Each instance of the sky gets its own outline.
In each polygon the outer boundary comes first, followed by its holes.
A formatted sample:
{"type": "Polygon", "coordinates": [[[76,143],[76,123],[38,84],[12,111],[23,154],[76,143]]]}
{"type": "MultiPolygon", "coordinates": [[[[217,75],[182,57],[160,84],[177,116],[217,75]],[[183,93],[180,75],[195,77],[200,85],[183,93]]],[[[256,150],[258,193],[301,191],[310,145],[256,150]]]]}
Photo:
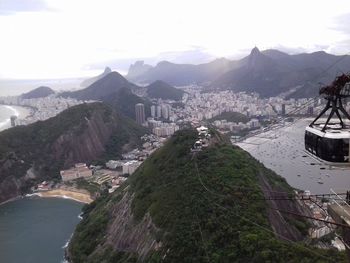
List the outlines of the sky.
{"type": "Polygon", "coordinates": [[[292,54],[322,50],[334,54],[342,55],[350,53],[350,2],[346,0],[262,0],[209,0],[121,0],[0,0],[0,79],[59,78],[87,76],[111,65],[113,70],[126,71],[130,63],[140,59],[152,64],[165,59],[180,63],[202,63],[217,57],[224,57],[236,59],[246,56],[255,45],[261,50],[273,48],[292,54]]]}

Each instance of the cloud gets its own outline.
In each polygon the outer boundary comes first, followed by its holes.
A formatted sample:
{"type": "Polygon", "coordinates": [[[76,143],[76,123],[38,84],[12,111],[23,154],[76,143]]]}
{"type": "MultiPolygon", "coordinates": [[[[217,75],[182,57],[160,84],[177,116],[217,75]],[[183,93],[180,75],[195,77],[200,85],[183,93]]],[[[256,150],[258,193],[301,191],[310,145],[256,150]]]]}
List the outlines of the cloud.
{"type": "Polygon", "coordinates": [[[346,34],[346,35],[350,35],[350,26],[349,28],[350,20],[350,13],[348,13],[338,16],[334,19],[335,25],[332,29],[339,31],[346,34]]]}
{"type": "Polygon", "coordinates": [[[46,11],[50,10],[50,9],[46,2],[42,0],[1,0],[0,3],[0,15],[12,15],[19,12],[33,12],[46,11]]]}

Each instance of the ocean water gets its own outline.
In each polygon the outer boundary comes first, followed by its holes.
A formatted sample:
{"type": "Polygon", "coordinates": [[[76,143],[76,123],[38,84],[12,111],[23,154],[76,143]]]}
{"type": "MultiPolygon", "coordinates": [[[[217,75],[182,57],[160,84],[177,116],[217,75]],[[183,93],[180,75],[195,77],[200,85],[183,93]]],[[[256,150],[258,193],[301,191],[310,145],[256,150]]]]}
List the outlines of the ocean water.
{"type": "Polygon", "coordinates": [[[0,205],[0,263],[63,263],[64,249],[66,247],[75,227],[80,220],[79,216],[83,204],[68,199],[48,198],[31,197],[17,200],[0,205]]]}
{"type": "Polygon", "coordinates": [[[18,111],[17,111],[13,108],[8,106],[0,105],[0,130],[10,127],[10,117],[13,115],[19,116],[17,115],[19,115],[18,111]]]}
{"type": "Polygon", "coordinates": [[[280,129],[271,131],[249,138],[242,143],[237,144],[242,148],[250,153],[254,157],[263,163],[267,167],[284,177],[292,187],[302,190],[309,190],[314,194],[330,193],[330,188],[337,192],[343,192],[350,189],[350,167],[345,168],[333,167],[316,160],[307,154],[304,149],[304,136],[305,128],[312,120],[303,119],[297,121],[291,125],[280,129]]]}

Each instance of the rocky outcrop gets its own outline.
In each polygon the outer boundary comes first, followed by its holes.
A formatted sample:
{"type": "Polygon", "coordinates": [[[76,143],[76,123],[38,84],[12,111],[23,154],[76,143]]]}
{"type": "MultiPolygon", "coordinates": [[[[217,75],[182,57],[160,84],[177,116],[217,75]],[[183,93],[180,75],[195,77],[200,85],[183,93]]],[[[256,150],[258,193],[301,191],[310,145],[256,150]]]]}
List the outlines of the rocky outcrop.
{"type": "Polygon", "coordinates": [[[108,106],[101,103],[91,103],[75,106],[65,111],[55,117],[42,122],[38,122],[27,126],[21,126],[10,129],[0,133],[0,203],[12,198],[20,195],[28,191],[32,185],[42,180],[60,179],[59,170],[70,167],[76,163],[81,162],[89,163],[102,157],[107,153],[114,155],[123,152],[124,146],[136,146],[140,136],[144,135],[144,130],[139,127],[131,120],[114,111],[108,106]],[[109,143],[113,138],[113,144],[109,143]]]}
{"type": "Polygon", "coordinates": [[[104,77],[113,71],[108,67],[105,67],[104,72],[97,76],[84,80],[80,85],[82,87],[87,87],[89,86],[100,79],[104,77]]]}
{"type": "Polygon", "coordinates": [[[116,127],[117,123],[108,123],[104,122],[103,117],[100,113],[95,112],[90,119],[85,118],[83,127],[80,132],[72,130],[65,133],[58,137],[51,147],[56,160],[64,160],[64,167],[69,167],[78,162],[89,162],[95,159],[105,151],[105,146],[113,131],[116,127]]]}
{"type": "Polygon", "coordinates": [[[302,209],[296,201],[276,200],[270,200],[272,193],[278,192],[278,196],[281,197],[285,196],[287,199],[288,195],[283,189],[273,188],[268,181],[266,177],[263,173],[259,173],[259,181],[265,197],[266,198],[267,206],[271,209],[268,209],[268,218],[272,228],[275,233],[277,238],[281,239],[297,241],[303,240],[304,236],[292,225],[286,221],[285,214],[282,214],[279,210],[292,212],[301,214],[303,213],[302,209]]]}
{"type": "Polygon", "coordinates": [[[113,208],[112,216],[113,220],[110,224],[107,231],[108,235],[106,243],[111,245],[115,250],[120,251],[133,252],[139,255],[140,259],[144,259],[150,251],[159,247],[161,245],[155,239],[156,233],[159,231],[153,223],[150,214],[147,212],[140,222],[136,222],[133,218],[131,206],[133,197],[128,193],[126,193],[118,204],[116,204],[113,208]]]}

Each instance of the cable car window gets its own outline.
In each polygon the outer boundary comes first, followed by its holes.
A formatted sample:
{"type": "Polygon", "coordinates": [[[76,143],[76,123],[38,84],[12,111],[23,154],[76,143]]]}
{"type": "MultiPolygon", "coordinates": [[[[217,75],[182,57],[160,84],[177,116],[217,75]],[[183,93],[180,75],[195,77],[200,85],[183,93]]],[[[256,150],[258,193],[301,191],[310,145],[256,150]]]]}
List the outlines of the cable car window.
{"type": "Polygon", "coordinates": [[[346,162],[348,161],[349,153],[349,141],[344,139],[319,138],[317,144],[317,151],[316,155],[322,159],[332,162],[346,162]]]}

